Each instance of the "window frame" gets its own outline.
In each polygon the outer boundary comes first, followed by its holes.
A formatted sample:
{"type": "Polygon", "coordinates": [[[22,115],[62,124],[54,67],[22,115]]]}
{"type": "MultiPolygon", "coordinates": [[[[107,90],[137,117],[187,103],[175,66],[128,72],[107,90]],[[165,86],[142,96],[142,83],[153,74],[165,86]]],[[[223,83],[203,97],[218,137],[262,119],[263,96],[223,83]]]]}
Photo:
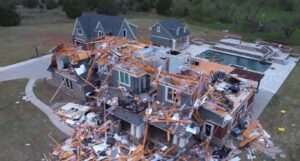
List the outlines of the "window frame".
{"type": "MultiPolygon", "coordinates": [[[[171,87],[166,86],[165,89],[166,87],[165,94],[165,101],[172,103],[173,103],[174,97],[176,97],[177,94],[173,94],[173,92],[176,92],[176,89],[171,87]],[[171,99],[169,99],[169,94],[171,94],[171,99]],[[170,93],[169,90],[172,90],[170,93]]],[[[180,97],[177,102],[178,105],[180,105],[181,99],[180,101],[180,97]]]]}
{"type": "Polygon", "coordinates": [[[69,88],[70,90],[74,90],[73,82],[69,79],[69,88]]]}
{"type": "Polygon", "coordinates": [[[127,33],[127,29],[123,29],[123,37],[126,38],[127,38],[128,34],[127,33]]]}
{"type": "Polygon", "coordinates": [[[110,70],[111,70],[109,65],[105,65],[100,68],[102,68],[101,72],[102,70],[102,73],[107,75],[108,73],[109,75],[110,70]]]}
{"type": "Polygon", "coordinates": [[[121,71],[118,72],[119,79],[119,83],[126,86],[130,87],[131,81],[130,80],[130,76],[127,72],[121,71]],[[128,78],[128,82],[126,82],[126,74],[128,78]],[[122,77],[124,77],[123,80],[125,81],[122,81],[122,77]],[[123,76],[121,76],[121,74],[122,72],[123,76]]]}
{"type": "MultiPolygon", "coordinates": [[[[63,84],[64,87],[68,89],[73,91],[74,89],[73,83],[71,79],[67,78],[65,78],[65,82],[63,84]]],[[[64,81],[64,78],[62,78],[62,81],[64,81]]]]}
{"type": "Polygon", "coordinates": [[[77,28],[77,35],[78,35],[82,36],[83,34],[83,30],[81,28],[77,28]],[[78,32],[81,31],[80,33],[78,32]]]}
{"type": "Polygon", "coordinates": [[[97,34],[98,38],[102,38],[104,35],[105,34],[101,31],[98,31],[97,34]],[[99,33],[101,33],[101,37],[100,34],[99,33]]]}
{"type": "Polygon", "coordinates": [[[160,27],[159,24],[156,28],[157,32],[160,32],[160,27]]]}
{"type": "Polygon", "coordinates": [[[206,121],[204,126],[205,130],[204,128],[203,132],[206,137],[210,137],[213,136],[214,128],[215,125],[211,123],[207,122],[206,121]],[[206,131],[207,133],[207,127],[206,129],[207,125],[209,125],[211,127],[210,130],[210,135],[207,135],[206,131]]]}

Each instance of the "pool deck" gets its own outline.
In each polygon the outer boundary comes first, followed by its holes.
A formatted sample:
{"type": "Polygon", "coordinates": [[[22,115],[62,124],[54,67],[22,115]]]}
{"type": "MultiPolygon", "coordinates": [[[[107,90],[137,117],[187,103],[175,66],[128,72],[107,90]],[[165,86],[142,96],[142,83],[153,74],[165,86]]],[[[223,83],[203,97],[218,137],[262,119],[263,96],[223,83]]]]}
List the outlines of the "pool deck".
{"type": "MultiPolygon", "coordinates": [[[[264,72],[265,75],[261,81],[259,91],[255,96],[254,103],[253,113],[252,117],[254,118],[258,118],[274,95],[279,89],[284,82],[285,80],[292,71],[296,65],[297,63],[297,58],[289,57],[286,62],[288,62],[286,64],[282,64],[274,63],[264,72]]],[[[201,45],[192,45],[184,50],[182,51],[191,53],[192,58],[193,58],[200,59],[196,56],[208,50],[214,50],[211,45],[205,44],[201,45]]],[[[230,54],[232,55],[236,55],[237,54],[230,54]]],[[[229,52],[225,52],[223,53],[227,53],[229,52]]],[[[246,56],[242,56],[240,57],[244,57],[246,56]]],[[[224,51],[219,51],[222,52],[224,51]]]]}
{"type": "Polygon", "coordinates": [[[265,75],[261,82],[260,87],[260,89],[262,89],[275,93],[279,90],[280,87],[291,72],[296,65],[296,63],[297,59],[295,58],[289,57],[287,60],[288,63],[284,65],[280,64],[274,63],[264,72],[265,75]]]}
{"type": "Polygon", "coordinates": [[[255,96],[254,101],[253,112],[252,117],[257,119],[263,111],[264,109],[268,104],[276,92],[277,92],[288,76],[292,71],[296,65],[297,63],[296,64],[297,59],[295,58],[289,57],[288,59],[288,63],[284,65],[280,64],[273,63],[270,68],[265,71],[265,75],[261,82],[260,86],[259,91],[255,96]],[[274,68],[276,69],[271,69],[274,68]]]}

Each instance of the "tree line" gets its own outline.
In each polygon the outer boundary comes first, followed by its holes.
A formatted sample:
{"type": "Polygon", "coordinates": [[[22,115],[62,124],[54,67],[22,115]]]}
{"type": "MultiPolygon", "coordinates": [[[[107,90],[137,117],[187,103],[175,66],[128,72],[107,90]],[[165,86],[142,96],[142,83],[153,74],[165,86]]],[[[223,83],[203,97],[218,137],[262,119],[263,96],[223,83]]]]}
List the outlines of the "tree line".
{"type": "Polygon", "coordinates": [[[205,23],[220,22],[218,23],[230,24],[236,30],[242,30],[246,32],[258,32],[262,33],[267,32],[278,32],[287,38],[291,36],[296,29],[300,27],[300,0],[62,0],[63,8],[67,15],[71,18],[78,17],[84,11],[93,11],[104,14],[116,15],[120,13],[125,14],[129,11],[142,12],[146,12],[155,11],[158,15],[173,16],[183,18],[197,22],[205,23]]]}
{"type": "Polygon", "coordinates": [[[246,32],[256,32],[260,33],[269,32],[277,32],[288,38],[300,27],[300,0],[11,0],[9,4],[2,4],[7,0],[0,0],[0,25],[14,25],[19,24],[19,15],[14,10],[14,2],[16,1],[30,8],[43,7],[49,9],[55,8],[59,5],[62,5],[64,11],[68,17],[73,18],[79,17],[83,11],[92,11],[103,14],[115,15],[120,14],[125,14],[130,11],[139,12],[155,12],[160,15],[171,16],[182,18],[195,22],[208,23],[206,24],[215,23],[229,24],[237,31],[242,30],[246,32]],[[6,22],[5,24],[1,24],[2,20],[6,22]]]}

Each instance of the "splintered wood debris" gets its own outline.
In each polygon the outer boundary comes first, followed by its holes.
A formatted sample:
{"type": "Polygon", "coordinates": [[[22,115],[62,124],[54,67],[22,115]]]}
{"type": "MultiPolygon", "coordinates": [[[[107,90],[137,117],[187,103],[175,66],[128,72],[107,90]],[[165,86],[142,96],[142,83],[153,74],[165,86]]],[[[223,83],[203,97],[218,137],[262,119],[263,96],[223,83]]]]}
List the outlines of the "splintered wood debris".
{"type": "MultiPolygon", "coordinates": [[[[69,103],[55,111],[63,120],[67,124],[75,129],[73,136],[61,143],[57,143],[50,158],[54,160],[76,161],[121,160],[135,161],[142,160],[238,160],[237,155],[246,147],[254,151],[260,151],[272,157],[282,152],[270,140],[270,136],[255,119],[252,124],[250,115],[256,88],[259,82],[242,78],[235,74],[230,74],[235,68],[200,60],[191,60],[189,54],[179,52],[173,53],[170,49],[154,46],[150,43],[128,40],[117,37],[108,36],[88,43],[84,51],[79,47],[68,47],[61,44],[52,50],[53,56],[50,67],[55,74],[60,74],[64,80],[68,78],[77,82],[80,87],[81,91],[74,91],[73,85],[69,93],[87,91],[85,100],[82,104],[69,103]],[[173,63],[179,66],[169,66],[173,63]]],[[[61,83],[60,88],[65,88],[69,84],[61,83]]]]}

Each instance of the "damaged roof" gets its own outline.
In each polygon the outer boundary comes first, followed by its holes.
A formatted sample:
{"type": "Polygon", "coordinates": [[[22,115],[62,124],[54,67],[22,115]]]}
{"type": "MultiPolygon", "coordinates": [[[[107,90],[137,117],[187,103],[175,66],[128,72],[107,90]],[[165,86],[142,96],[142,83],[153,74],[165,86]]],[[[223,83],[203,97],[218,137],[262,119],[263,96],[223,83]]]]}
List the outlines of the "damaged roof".
{"type": "Polygon", "coordinates": [[[141,125],[144,121],[143,120],[143,116],[135,114],[128,110],[124,108],[120,107],[116,107],[115,109],[110,111],[110,113],[119,118],[122,120],[123,120],[129,123],[133,124],[137,126],[141,125]]]}

